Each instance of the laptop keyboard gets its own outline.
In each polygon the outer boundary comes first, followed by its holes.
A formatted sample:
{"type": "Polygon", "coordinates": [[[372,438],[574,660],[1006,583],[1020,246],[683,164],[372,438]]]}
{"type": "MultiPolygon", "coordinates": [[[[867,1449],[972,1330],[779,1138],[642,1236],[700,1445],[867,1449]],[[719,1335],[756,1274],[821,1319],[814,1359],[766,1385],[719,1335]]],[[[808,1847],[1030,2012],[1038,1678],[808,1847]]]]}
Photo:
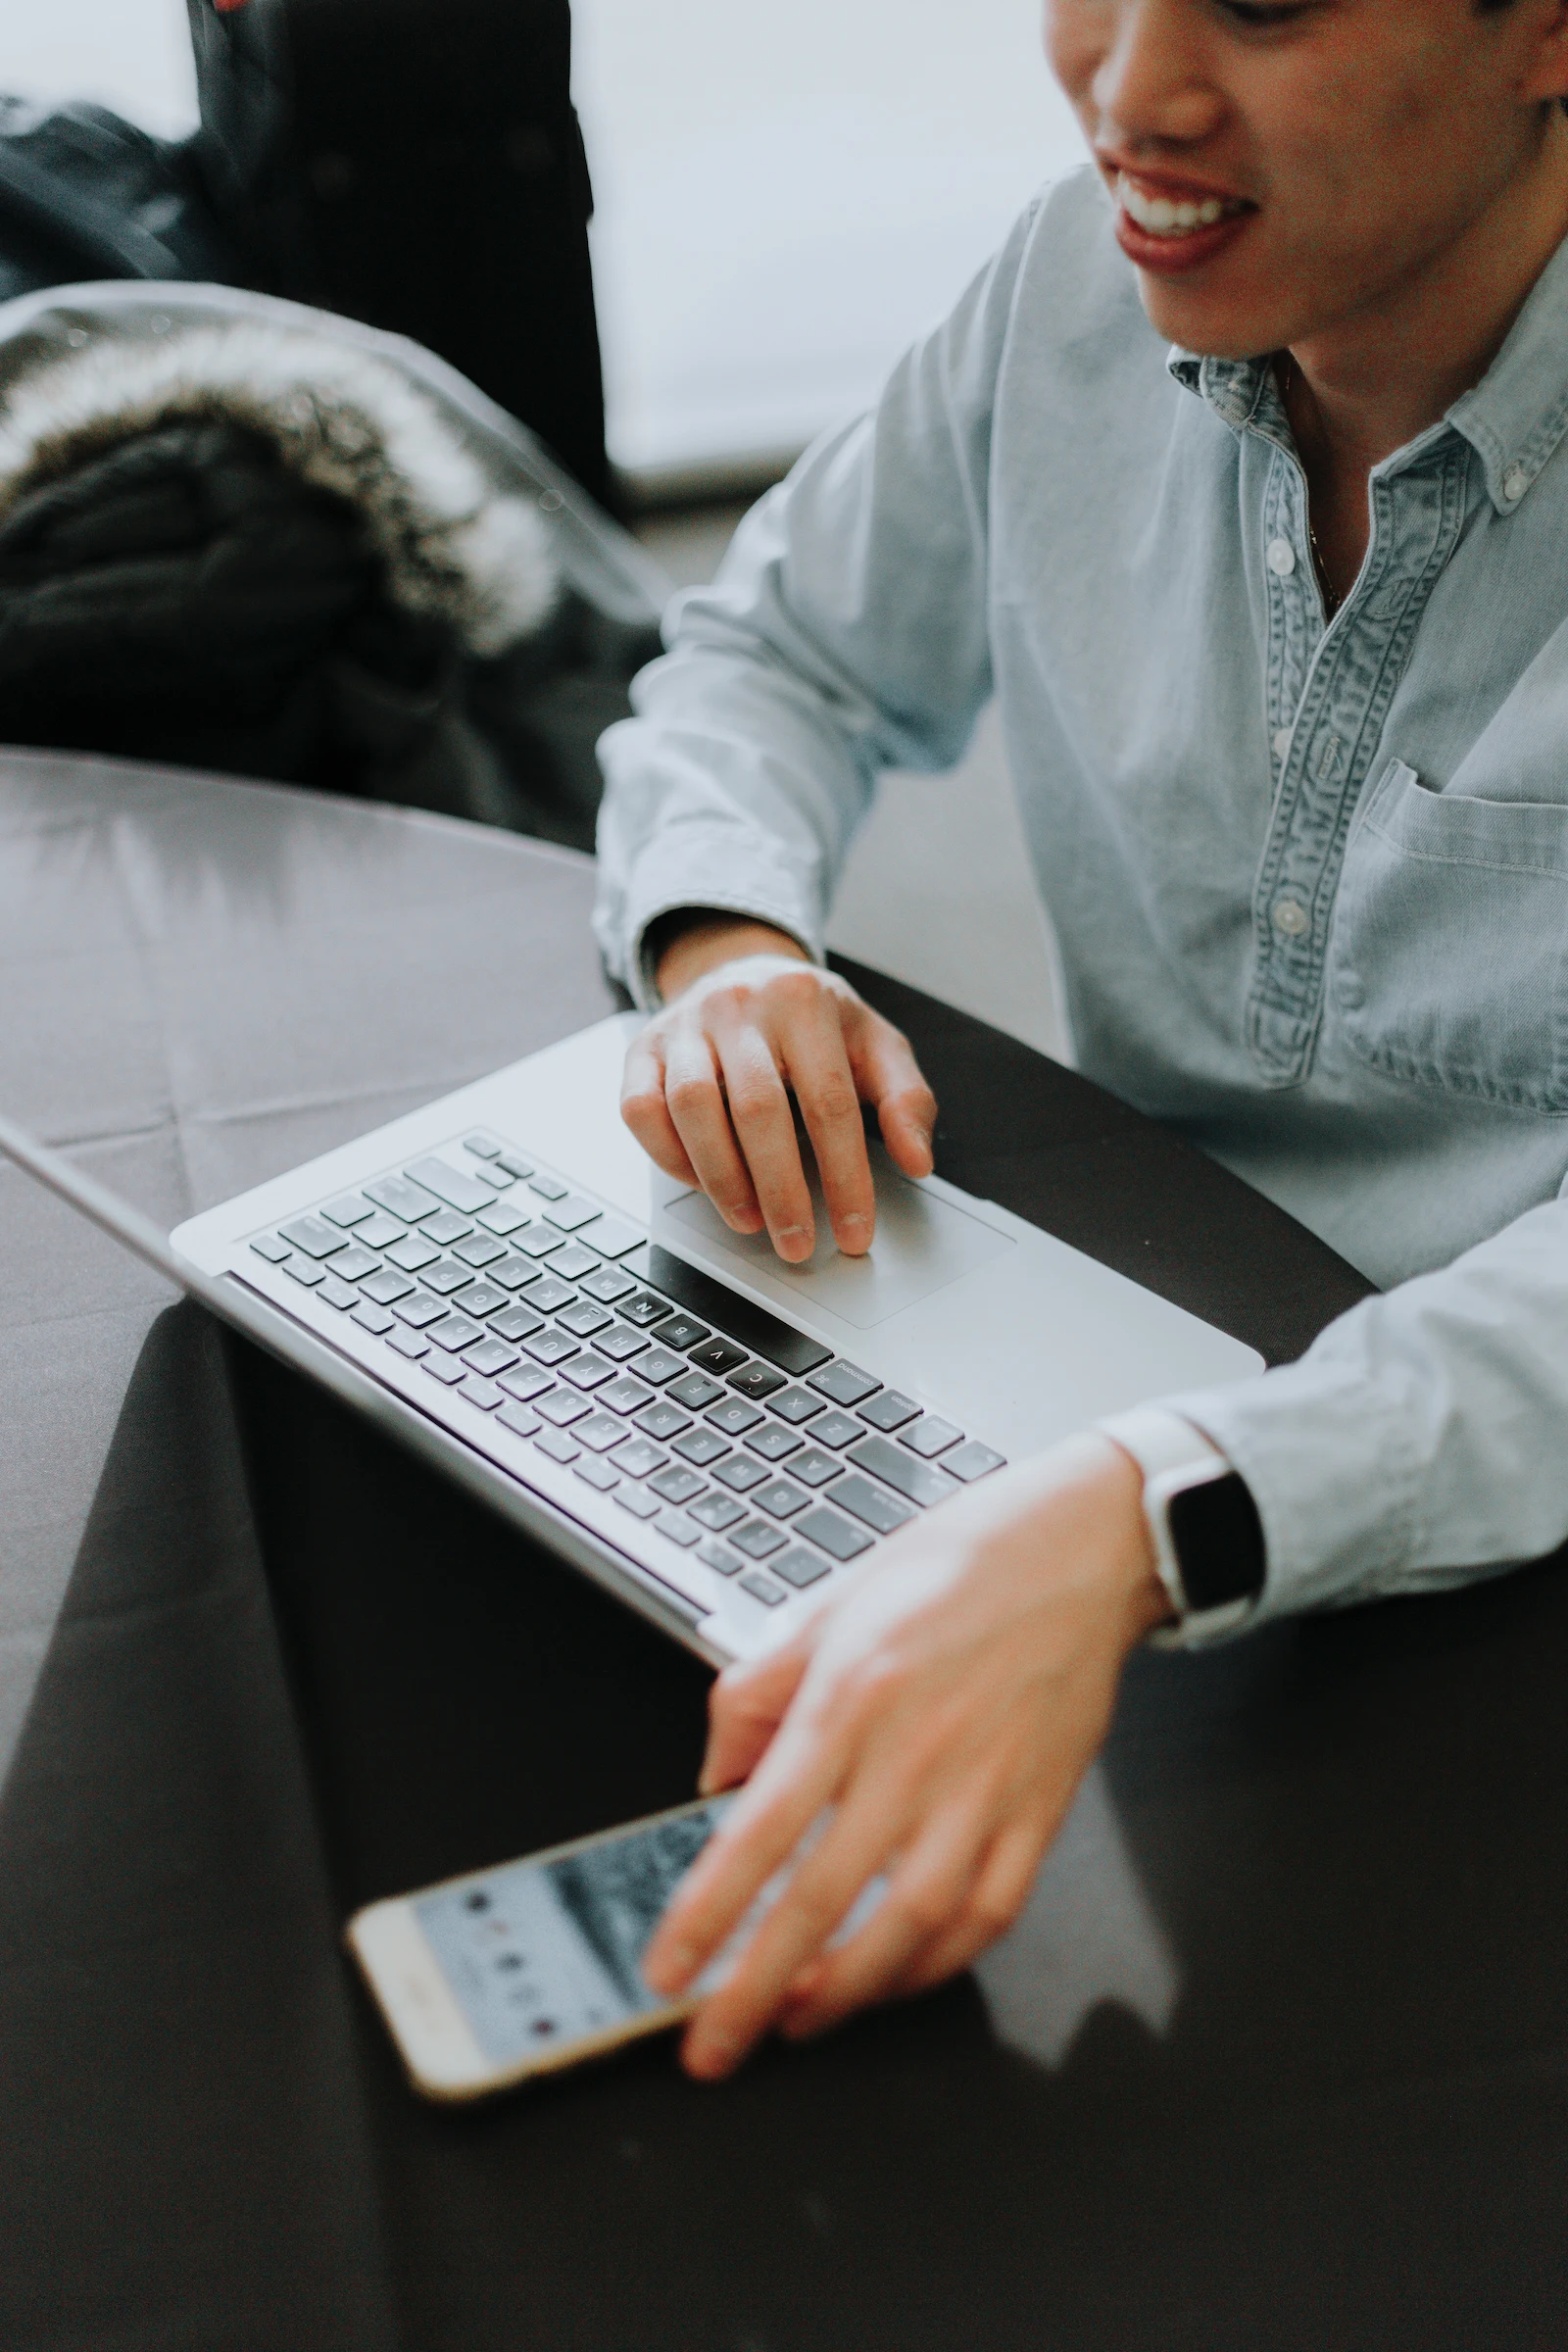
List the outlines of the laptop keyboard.
{"type": "Polygon", "coordinates": [[[412,1161],[250,1240],[257,1254],[464,1400],[614,1501],[642,1526],[703,1562],[766,1608],[821,1582],[928,1508],[1003,1465],[1003,1455],[649,1241],[647,1234],[577,1196],[567,1182],[485,1133],[412,1161]]]}

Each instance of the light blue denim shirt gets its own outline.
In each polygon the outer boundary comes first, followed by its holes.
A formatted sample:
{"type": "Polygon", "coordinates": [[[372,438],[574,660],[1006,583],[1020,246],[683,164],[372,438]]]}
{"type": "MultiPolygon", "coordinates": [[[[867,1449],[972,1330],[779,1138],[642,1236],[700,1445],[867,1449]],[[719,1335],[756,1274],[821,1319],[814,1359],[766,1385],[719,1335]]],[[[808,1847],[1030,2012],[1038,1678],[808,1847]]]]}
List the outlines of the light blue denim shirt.
{"type": "Polygon", "coordinates": [[[1147,323],[1098,175],[1086,170],[1038,202],[949,320],[898,368],[875,413],[822,441],[745,523],[715,586],[684,600],[629,720],[606,736],[600,940],[644,1002],[641,936],[660,913],[696,904],[762,916],[818,951],[834,877],[882,769],[953,766],[995,692],[1039,889],[1058,932],[1079,1066],[1119,1096],[1176,1127],[1301,1219],[1389,1292],[1334,1324],[1302,1361],[1252,1384],[1169,1400],[1229,1455],[1257,1496],[1269,1546],[1263,1613],[1442,1584],[1547,1551],[1568,1533],[1568,246],[1554,256],[1484,382],[1371,475],[1371,542],[1356,587],[1327,628],[1310,554],[1304,480],[1268,366],[1172,355],[1147,323]]]}

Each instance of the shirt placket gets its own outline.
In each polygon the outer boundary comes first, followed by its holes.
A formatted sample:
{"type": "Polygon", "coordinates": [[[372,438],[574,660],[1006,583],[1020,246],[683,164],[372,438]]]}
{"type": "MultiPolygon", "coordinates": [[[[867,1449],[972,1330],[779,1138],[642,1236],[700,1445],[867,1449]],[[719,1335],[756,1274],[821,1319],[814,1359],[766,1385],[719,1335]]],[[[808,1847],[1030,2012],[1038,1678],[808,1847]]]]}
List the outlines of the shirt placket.
{"type": "Polygon", "coordinates": [[[1452,435],[1413,466],[1372,481],[1372,526],[1368,556],[1352,595],[1326,631],[1311,553],[1306,483],[1295,452],[1275,443],[1260,514],[1268,613],[1267,714],[1275,779],[1273,818],[1255,888],[1253,963],[1247,1009],[1247,1044],[1261,1080],[1272,1087],[1294,1086],[1307,1075],[1317,1035],[1329,931],[1350,824],[1431,589],[1451,552],[1464,516],[1469,451],[1452,435]]]}

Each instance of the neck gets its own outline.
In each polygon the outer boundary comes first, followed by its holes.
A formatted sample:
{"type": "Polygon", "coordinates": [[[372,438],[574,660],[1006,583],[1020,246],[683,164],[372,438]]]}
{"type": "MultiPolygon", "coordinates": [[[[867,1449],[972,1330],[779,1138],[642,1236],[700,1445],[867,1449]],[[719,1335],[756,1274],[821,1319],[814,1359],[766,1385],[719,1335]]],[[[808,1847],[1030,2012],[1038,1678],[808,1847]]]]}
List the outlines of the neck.
{"type": "Polygon", "coordinates": [[[1292,406],[1299,437],[1333,466],[1365,471],[1433,424],[1487,371],[1536,281],[1568,231],[1568,119],[1555,110],[1543,125],[1538,149],[1463,234],[1404,278],[1394,297],[1292,343],[1298,391],[1292,406]]]}

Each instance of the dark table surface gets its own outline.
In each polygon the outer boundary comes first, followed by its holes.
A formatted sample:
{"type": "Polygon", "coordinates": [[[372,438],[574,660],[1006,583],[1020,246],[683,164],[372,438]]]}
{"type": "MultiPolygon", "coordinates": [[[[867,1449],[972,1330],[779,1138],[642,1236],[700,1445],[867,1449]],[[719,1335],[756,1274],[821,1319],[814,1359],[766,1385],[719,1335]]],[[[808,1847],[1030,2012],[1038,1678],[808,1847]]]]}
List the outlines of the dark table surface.
{"type": "MultiPolygon", "coordinates": [[[[1545,1567],[1453,1596],[1281,1626],[1204,1657],[1138,1657],[1109,1741],[1017,1931],[961,1984],[804,2051],[770,2050],[721,2091],[687,2084],[664,2043],[463,2115],[419,2106],[338,1952],[341,1917],[360,1901],[648,1811],[690,1792],[709,1679],[700,1664],[190,1307],[10,1170],[0,1174],[0,2346],[449,2352],[910,2352],[1560,2345],[1568,2331],[1568,1971],[1563,1966],[1568,1586],[1545,1567]]],[[[592,872],[581,859],[439,820],[96,762],[0,759],[0,1101],[168,1223],[591,1020],[611,1007],[585,930],[592,872]]],[[[876,975],[855,975],[913,1037],[944,1103],[940,1167],[1285,1360],[1365,1286],[1310,1236],[1184,1145],[1025,1048],[876,975]]]]}

